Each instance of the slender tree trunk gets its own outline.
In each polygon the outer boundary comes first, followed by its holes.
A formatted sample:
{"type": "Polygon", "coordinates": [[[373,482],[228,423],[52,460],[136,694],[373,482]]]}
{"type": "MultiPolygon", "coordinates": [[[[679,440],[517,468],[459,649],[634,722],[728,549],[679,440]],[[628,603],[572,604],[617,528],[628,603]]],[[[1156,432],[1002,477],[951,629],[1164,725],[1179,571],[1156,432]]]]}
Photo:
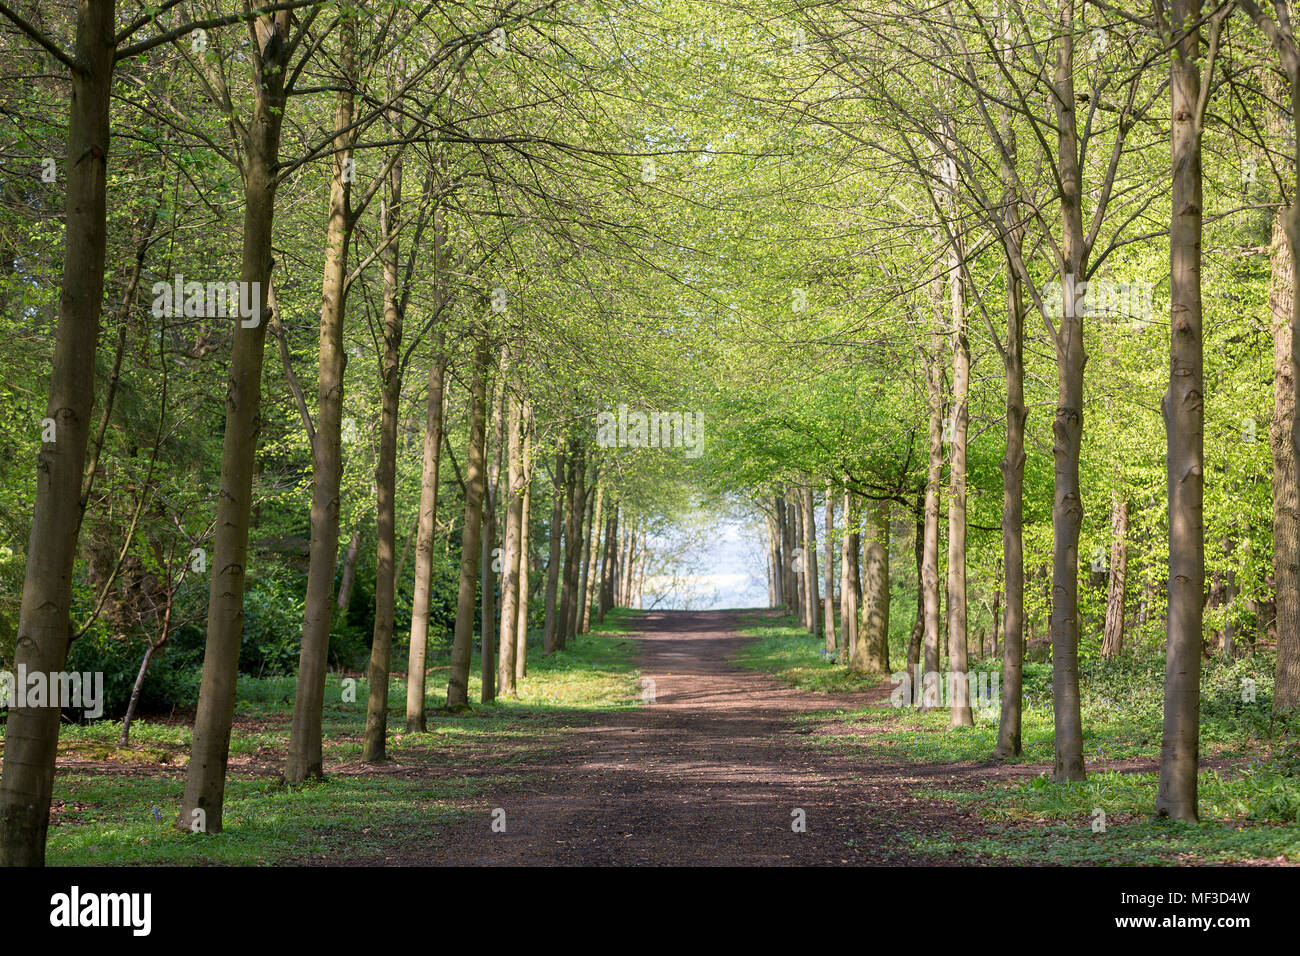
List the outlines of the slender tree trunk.
{"type": "Polygon", "coordinates": [[[777,532],[777,548],[778,562],[777,566],[778,586],[781,607],[788,609],[793,599],[793,591],[790,578],[790,568],[792,564],[791,545],[789,540],[787,511],[784,497],[778,494],[774,496],[775,517],[777,532]]]}
{"type": "Polygon", "coordinates": [[[856,646],[858,605],[860,584],[857,580],[857,553],[860,549],[859,526],[859,516],[851,491],[845,490],[843,507],[845,518],[844,532],[841,538],[840,609],[840,660],[842,664],[850,664],[856,646]]]}
{"type": "Polygon", "coordinates": [[[1110,561],[1107,607],[1101,656],[1108,659],[1117,657],[1123,649],[1125,621],[1125,599],[1126,595],[1128,504],[1123,492],[1116,492],[1112,502],[1112,541],[1110,561]]]}
{"type": "Polygon", "coordinates": [[[922,648],[925,631],[925,597],[924,574],[926,533],[925,528],[925,494],[923,490],[918,496],[914,514],[915,519],[914,540],[914,560],[916,580],[916,610],[913,627],[909,639],[907,655],[907,669],[909,674],[914,674],[922,658],[922,648]]]}
{"type": "Polygon", "coordinates": [[[851,666],[854,672],[886,674],[890,672],[888,640],[889,634],[890,585],[889,568],[889,539],[890,505],[887,500],[877,500],[868,504],[868,536],[864,551],[861,621],[851,666]]]}
{"type": "Polygon", "coordinates": [[[629,519],[624,521],[620,533],[618,549],[616,597],[616,605],[625,607],[630,606],[629,591],[630,565],[633,521],[629,519]]]}
{"type": "Polygon", "coordinates": [[[454,629],[446,707],[452,711],[468,709],[468,683],[473,646],[483,501],[485,491],[487,378],[491,360],[490,343],[485,330],[479,329],[476,334],[475,355],[471,381],[470,432],[465,475],[465,501],[461,561],[458,585],[457,612],[454,629]]]}
{"type": "Polygon", "coordinates": [[[970,352],[967,333],[966,293],[962,270],[964,251],[960,233],[950,245],[949,278],[952,327],[951,340],[953,376],[952,437],[949,446],[949,468],[950,472],[948,524],[947,609],[951,726],[972,726],[973,722],[966,679],[968,650],[966,548],[966,462],[969,415],[968,400],[970,372],[970,352]]]}
{"type": "Polygon", "coordinates": [[[530,426],[530,410],[525,402],[521,407],[521,424],[523,481],[520,524],[520,541],[519,550],[520,560],[517,617],[515,635],[516,646],[515,659],[515,681],[520,681],[527,675],[527,648],[530,594],[531,504],[531,492],[533,472],[530,426]]]}
{"type": "Polygon", "coordinates": [[[1171,317],[1170,385],[1161,405],[1167,431],[1167,479],[1169,506],[1169,610],[1162,751],[1156,806],[1157,816],[1194,822],[1198,821],[1199,722],[1204,580],[1203,475],[1203,370],[1201,279],[1202,191],[1200,97],[1200,36],[1201,0],[1175,0],[1171,5],[1175,42],[1171,66],[1172,218],[1170,233],[1171,317]]]}
{"type": "Polygon", "coordinates": [[[614,604],[615,571],[617,563],[618,506],[615,502],[610,509],[605,532],[604,557],[602,565],[600,600],[598,622],[602,622],[609,610],[614,604]]]}
{"type": "Polygon", "coordinates": [[[584,548],[583,569],[579,590],[583,597],[579,633],[587,633],[590,628],[592,607],[595,596],[600,533],[603,519],[604,493],[603,485],[597,485],[594,508],[588,522],[589,528],[584,537],[584,548]]]}
{"type": "Polygon", "coordinates": [[[784,608],[786,603],[783,541],[784,529],[784,505],[779,496],[775,496],[773,517],[771,524],[771,548],[773,608],[784,608]]]}
{"type": "Polygon", "coordinates": [[[174,606],[175,594],[185,576],[185,571],[182,571],[180,578],[168,588],[160,635],[157,640],[151,640],[138,671],[123,720],[122,729],[118,743],[119,749],[128,746],[130,727],[141,695],[143,684],[153,657],[166,643],[170,634],[170,623],[174,606]]]}
{"type": "Polygon", "coordinates": [[[499,374],[496,394],[492,402],[492,424],[487,485],[485,499],[480,554],[481,593],[480,624],[481,628],[480,643],[480,701],[486,703],[495,699],[498,676],[498,669],[496,661],[497,635],[496,582],[495,557],[497,553],[498,526],[497,513],[500,500],[500,484],[501,464],[504,442],[504,375],[499,374]]]}
{"type": "Polygon", "coordinates": [[[561,437],[557,442],[556,457],[552,485],[552,506],[549,533],[547,578],[546,585],[544,631],[543,638],[545,655],[552,655],[557,648],[558,612],[558,595],[561,561],[561,537],[564,514],[566,458],[565,449],[566,440],[561,437]]]}
{"type": "MultiPolygon", "coordinates": [[[[432,584],[433,561],[445,409],[445,379],[448,364],[445,327],[441,323],[435,334],[434,353],[427,380],[425,429],[421,474],[421,491],[417,521],[416,554],[408,651],[406,719],[407,732],[423,732],[426,728],[426,671],[432,584]]],[[[440,201],[433,211],[433,270],[435,314],[441,314],[448,303],[445,212],[440,201]]]]}
{"type": "Polygon", "coordinates": [[[586,462],[582,447],[576,440],[571,440],[567,489],[568,504],[565,524],[563,577],[561,587],[561,609],[558,644],[559,649],[565,649],[569,640],[573,638],[577,613],[577,579],[581,553],[581,540],[583,520],[585,509],[585,474],[586,462]]]}
{"type": "Polygon", "coordinates": [[[793,488],[787,505],[791,521],[794,559],[793,566],[797,596],[797,603],[800,626],[805,631],[809,629],[809,622],[807,610],[807,589],[806,585],[808,561],[806,551],[806,533],[803,525],[802,498],[793,488]]]}
{"type": "Polygon", "coordinates": [[[361,758],[366,764],[385,761],[391,649],[395,619],[396,471],[397,435],[401,395],[401,346],[403,331],[402,299],[398,273],[398,244],[399,220],[402,201],[402,161],[398,158],[389,173],[388,202],[381,210],[381,229],[386,245],[381,255],[384,301],[384,346],[380,444],[375,478],[377,491],[377,520],[375,615],[371,653],[367,674],[368,684],[367,716],[361,758]]]}
{"type": "MultiPolygon", "coordinates": [[[[940,493],[943,465],[943,385],[939,359],[943,351],[942,334],[937,322],[931,336],[931,348],[927,360],[927,391],[929,411],[927,481],[925,490],[922,583],[924,606],[924,683],[928,684],[940,671],[940,650],[941,634],[938,557],[940,512],[940,493]]],[[[921,706],[929,708],[940,702],[923,693],[921,706]]]]}
{"type": "Polygon", "coordinates": [[[261,313],[250,326],[242,320],[235,325],[226,392],[226,415],[207,621],[207,637],[191,755],[178,825],[182,829],[220,832],[230,735],[233,721],[239,650],[243,627],[243,610],[255,453],[260,424],[261,376],[269,311],[266,300],[270,282],[278,157],[286,98],[284,93],[290,14],[284,11],[256,20],[257,49],[252,56],[254,101],[252,118],[244,135],[244,212],[241,280],[257,290],[261,313]]]}
{"type": "Polygon", "coordinates": [[[355,580],[356,568],[360,552],[361,538],[361,529],[359,519],[353,531],[344,557],[344,561],[336,604],[336,610],[342,612],[348,609],[355,580]]]}
{"type": "MultiPolygon", "coordinates": [[[[423,452],[410,637],[408,656],[406,728],[408,733],[426,731],[426,671],[433,561],[444,410],[445,379],[447,359],[443,349],[445,345],[445,332],[440,330],[436,338],[436,354],[430,366],[426,404],[426,420],[423,452]]],[[[440,218],[440,213],[435,212],[435,219],[440,218]]]]}
{"type": "MultiPolygon", "coordinates": [[[[823,624],[827,655],[834,656],[837,650],[834,602],[834,488],[829,482],[826,489],[825,511],[825,529],[824,566],[823,570],[825,594],[822,604],[823,624]]],[[[845,600],[841,594],[841,601],[845,600]]]]}
{"type": "Polygon", "coordinates": [[[342,445],[341,434],[346,354],[344,342],[347,290],[347,261],[353,223],[350,206],[351,176],[347,174],[356,132],[352,130],[356,24],[355,17],[345,15],[341,21],[340,66],[344,80],[336,100],[334,154],[326,241],[320,321],[317,422],[311,440],[313,463],[309,564],[304,605],[304,620],[290,737],[284,777],[289,785],[323,777],[322,744],[322,718],[330,632],[335,604],[334,586],[338,553],[342,445]]]}
{"type": "MultiPolygon", "coordinates": [[[[805,606],[809,631],[814,637],[818,636],[820,612],[820,600],[818,592],[817,546],[815,521],[814,500],[811,485],[807,485],[800,490],[801,512],[804,534],[803,545],[805,550],[806,572],[806,585],[805,606]]],[[[834,647],[833,642],[828,649],[833,653],[834,647]]]]}
{"type": "Polygon", "coordinates": [[[644,597],[648,552],[648,534],[645,519],[641,521],[640,544],[640,553],[637,580],[636,605],[638,609],[644,609],[644,597]]]}
{"type": "MultiPolygon", "coordinates": [[[[517,697],[516,670],[518,611],[521,596],[521,561],[523,502],[525,478],[523,465],[522,416],[519,398],[509,393],[506,426],[507,466],[506,520],[503,553],[503,573],[497,684],[498,695],[517,697]]],[[[503,376],[502,389],[506,390],[506,382],[503,376]]]]}
{"type": "Polygon", "coordinates": [[[1058,375],[1058,395],[1053,430],[1054,481],[1052,598],[1050,624],[1052,645],[1055,754],[1052,780],[1084,780],[1078,662],[1079,625],[1078,614],[1078,543],[1083,514],[1079,464],[1083,425],[1083,380],[1086,357],[1083,339],[1082,296],[1076,296],[1076,283],[1082,283],[1086,274],[1087,240],[1082,217],[1082,192],[1074,83],[1074,6],[1070,2],[1062,3],[1053,86],[1058,135],[1058,171],[1062,225],[1062,289],[1065,308],[1055,340],[1058,375]]]}
{"type": "MultiPolygon", "coordinates": [[[[1022,745],[1023,667],[1025,642],[1024,622],[1023,483],[1025,459],[1025,424],[1027,416],[1024,394],[1023,346],[1025,318],[1024,292],[1021,278],[1009,255],[1005,270],[1007,290],[1007,331],[1003,359],[1006,394],[1006,439],[1004,456],[1000,464],[1003,492],[1002,525],[1004,589],[1002,696],[998,738],[993,755],[1000,759],[1021,755],[1022,745]]],[[[1015,176],[1010,163],[1004,160],[1003,175],[1006,191],[1008,241],[1013,244],[1015,258],[1019,259],[1024,236],[1020,223],[1021,206],[1016,202],[1015,176]]],[[[1010,160],[1016,156],[1014,128],[1008,115],[1004,115],[1004,141],[1008,143],[1007,155],[1010,160]]],[[[994,641],[996,653],[997,613],[995,609],[994,641]]]]}

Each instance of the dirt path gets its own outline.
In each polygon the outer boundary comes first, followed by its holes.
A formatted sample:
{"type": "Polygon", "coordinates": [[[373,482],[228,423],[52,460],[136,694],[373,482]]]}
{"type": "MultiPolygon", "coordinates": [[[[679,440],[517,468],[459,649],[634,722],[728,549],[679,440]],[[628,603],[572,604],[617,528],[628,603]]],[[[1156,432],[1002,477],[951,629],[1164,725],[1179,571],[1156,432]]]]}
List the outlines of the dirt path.
{"type": "Polygon", "coordinates": [[[872,694],[830,696],[797,691],[730,663],[746,639],[737,634],[738,612],[650,612],[636,622],[642,677],[654,679],[655,702],[635,710],[609,713],[566,734],[561,748],[519,769],[529,775],[528,787],[485,793],[482,813],[432,831],[423,850],[385,863],[517,865],[828,864],[931,863],[908,855],[903,835],[920,830],[979,830],[979,826],[954,805],[913,797],[925,768],[872,765],[809,747],[799,737],[811,728],[792,719],[800,713],[863,704],[888,694],[887,685],[872,694]],[[505,832],[492,832],[491,810],[505,810],[505,832]],[[796,808],[806,815],[806,833],[791,829],[796,808]]]}

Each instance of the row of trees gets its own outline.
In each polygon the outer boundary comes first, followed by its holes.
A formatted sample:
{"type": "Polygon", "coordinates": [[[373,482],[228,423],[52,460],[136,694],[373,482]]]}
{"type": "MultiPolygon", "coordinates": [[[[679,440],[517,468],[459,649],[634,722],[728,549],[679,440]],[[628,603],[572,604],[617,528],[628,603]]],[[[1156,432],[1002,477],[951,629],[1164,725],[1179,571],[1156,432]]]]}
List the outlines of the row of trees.
{"type": "MultiPolygon", "coordinates": [[[[889,629],[888,541],[893,515],[914,527],[918,607],[907,661],[936,672],[946,647],[950,671],[965,672],[973,609],[1002,633],[1003,697],[997,755],[1019,754],[1026,629],[1043,612],[1051,639],[1057,780],[1084,779],[1080,649],[1089,620],[1106,655],[1119,653],[1127,626],[1158,627],[1167,653],[1159,815],[1196,819],[1200,661],[1212,649],[1231,656],[1242,636],[1276,641],[1275,713],[1290,713],[1300,702],[1300,611],[1297,604],[1294,379],[1296,146],[1292,123],[1293,39],[1288,5],[1159,3],[1138,14],[1100,3],[965,3],[800,8],[787,56],[758,55],[771,82],[744,91],[757,114],[798,118],[799,146],[788,158],[802,192],[780,198],[798,225],[771,275],[770,302],[788,302],[784,315],[769,305],[764,325],[792,354],[762,361],[786,377],[771,395],[737,377],[723,391],[720,408],[765,425],[762,442],[736,428],[722,443],[721,471],[742,474],[767,521],[772,603],[798,608],[803,625],[836,647],[832,597],[839,578],[842,658],[864,672],[888,669],[877,635],[889,629]],[[1168,356],[1158,405],[1152,354],[1168,356]],[[1085,500],[1106,503],[1085,537],[1085,500]],[[1047,429],[1028,424],[1037,405],[1054,409],[1047,429]],[[814,528],[823,494],[825,540],[819,553],[814,528]],[[835,575],[833,534],[842,538],[841,575],[835,575]]],[[[737,244],[749,262],[775,248],[774,235],[737,244]]],[[[971,724],[969,705],[954,701],[952,725],[971,724]]]]}
{"type": "MultiPolygon", "coordinates": [[[[178,824],[183,830],[220,831],[237,678],[250,660],[297,674],[285,779],[292,784],[321,776],[326,673],[341,657],[358,587],[368,589],[364,643],[369,692],[362,759],[384,760],[394,652],[407,654],[407,729],[427,723],[426,667],[450,638],[447,710],[468,707],[471,656],[478,634],[483,699],[513,694],[526,671],[530,623],[540,624],[544,654],[561,650],[617,603],[638,603],[646,585],[646,519],[656,492],[631,462],[595,444],[595,409],[655,387],[652,375],[592,362],[620,301],[589,292],[618,273],[660,283],[646,263],[657,199],[644,187],[641,72],[614,69],[629,41],[655,23],[547,0],[491,6],[286,0],[213,12],[206,3],[129,4],[86,0],[73,4],[1,4],[6,109],[31,124],[6,144],[5,311],[16,341],[5,354],[6,382],[22,411],[6,423],[5,514],[31,516],[6,528],[5,560],[22,575],[20,610],[0,656],[31,673],[62,671],[72,650],[100,667],[110,655],[135,654],[130,710],[168,655],[200,663],[192,750],[178,824]],[[188,290],[218,280],[254,308],[239,316],[188,290]],[[36,438],[35,475],[20,466],[36,438]]],[[[8,711],[0,795],[0,856],[6,864],[39,865],[44,855],[60,717],[58,708],[16,707],[8,711]]]]}

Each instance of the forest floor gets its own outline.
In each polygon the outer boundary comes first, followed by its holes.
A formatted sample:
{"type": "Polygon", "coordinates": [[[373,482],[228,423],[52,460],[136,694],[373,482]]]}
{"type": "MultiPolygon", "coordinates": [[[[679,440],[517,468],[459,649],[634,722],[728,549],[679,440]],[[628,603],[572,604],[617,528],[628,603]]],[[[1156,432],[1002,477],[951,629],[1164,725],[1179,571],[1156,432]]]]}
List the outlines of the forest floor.
{"type": "MultiPolygon", "coordinates": [[[[1163,864],[1300,862],[1300,786],[1275,741],[1211,729],[1203,746],[1201,825],[1151,822],[1159,739],[1151,714],[1116,710],[1110,719],[1084,707],[1089,780],[1079,784],[1050,784],[1050,708],[1026,704],[1024,758],[1003,764],[989,760],[997,721],[979,714],[975,727],[947,729],[947,714],[891,707],[889,680],[851,674],[775,611],[618,612],[602,627],[551,658],[535,655],[518,699],[478,705],[466,716],[438,711],[445,670],[431,670],[429,731],[404,734],[404,679],[393,675],[388,762],[376,767],[359,762],[366,689],[348,701],[335,674],[326,690],[326,782],[288,789],[281,783],[293,680],[242,678],[222,833],[197,838],[174,827],[190,739],[186,717],[138,722],[130,748],[115,748],[116,725],[108,721],[64,729],[49,840],[50,864],[570,865],[1163,864]]],[[[1122,690],[1107,692],[1140,701],[1152,695],[1122,690]]]]}
{"type": "MultiPolygon", "coordinates": [[[[1151,822],[1129,804],[1145,799],[1155,758],[1135,752],[1091,760],[1089,784],[1050,785],[1043,774],[1050,767],[1028,759],[1000,764],[968,754],[930,753],[922,742],[933,735],[966,737],[967,744],[990,740],[989,726],[948,731],[946,714],[921,715],[891,707],[888,681],[853,675],[820,656],[814,639],[780,626],[782,619],[770,611],[648,613],[635,620],[637,656],[643,687],[654,696],[644,707],[607,714],[542,759],[530,759],[528,785],[493,787],[478,812],[431,833],[428,844],[371,862],[428,864],[735,865],[946,864],[1300,862],[1300,825],[1272,825],[1240,819],[1208,820],[1199,826],[1151,822]],[[1106,830],[1093,830],[1097,802],[1111,809],[1106,830]],[[777,631],[775,652],[760,635],[777,631]],[[489,804],[506,826],[494,830],[489,804]]],[[[1234,749],[1231,756],[1206,758],[1207,780],[1216,781],[1246,759],[1234,749]]]]}

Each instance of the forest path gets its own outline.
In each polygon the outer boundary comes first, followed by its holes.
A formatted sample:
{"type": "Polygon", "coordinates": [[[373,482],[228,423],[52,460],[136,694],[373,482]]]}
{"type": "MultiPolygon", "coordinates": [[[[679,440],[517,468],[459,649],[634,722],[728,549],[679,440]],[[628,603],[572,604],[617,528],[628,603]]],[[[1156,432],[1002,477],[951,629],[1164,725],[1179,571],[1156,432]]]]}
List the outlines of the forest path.
{"type": "Polygon", "coordinates": [[[938,785],[951,768],[908,766],[812,747],[803,738],[814,726],[794,720],[799,714],[888,700],[888,683],[866,694],[824,695],[795,690],[731,662],[747,640],[737,630],[762,619],[760,611],[674,612],[641,614],[631,621],[641,675],[654,680],[655,701],[636,709],[603,713],[569,730],[558,748],[515,766],[526,780],[487,791],[474,801],[482,810],[416,838],[422,849],[371,863],[478,865],[698,865],[930,863],[909,853],[905,837],[909,833],[981,829],[963,810],[947,802],[915,797],[916,788],[938,785]],[[494,832],[490,823],[495,807],[505,811],[505,832],[494,832]],[[805,812],[806,833],[792,831],[795,809],[805,812]]]}

